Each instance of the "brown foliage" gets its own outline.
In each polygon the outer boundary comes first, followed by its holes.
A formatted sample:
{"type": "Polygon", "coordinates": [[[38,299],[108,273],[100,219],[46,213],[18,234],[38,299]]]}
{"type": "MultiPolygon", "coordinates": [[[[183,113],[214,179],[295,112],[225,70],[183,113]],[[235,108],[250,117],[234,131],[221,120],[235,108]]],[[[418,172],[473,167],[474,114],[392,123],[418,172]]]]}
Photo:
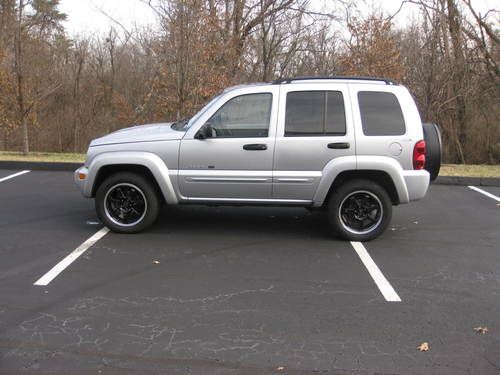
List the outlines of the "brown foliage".
{"type": "Polygon", "coordinates": [[[344,73],[350,75],[372,76],[390,78],[399,82],[404,75],[404,67],[397,44],[397,40],[393,31],[391,21],[387,20],[381,15],[374,14],[365,19],[352,18],[348,23],[348,29],[350,33],[350,38],[347,42],[347,50],[340,59],[340,64],[344,73]]]}
{"type": "Polygon", "coordinates": [[[226,87],[246,82],[266,81],[287,76],[310,75],[357,75],[386,77],[404,83],[414,95],[424,120],[438,123],[443,128],[445,161],[497,163],[500,158],[500,130],[499,37],[489,18],[475,11],[469,0],[411,0],[418,15],[414,22],[396,30],[391,18],[376,12],[366,15],[356,11],[355,1],[333,1],[331,13],[313,11],[307,0],[157,0],[154,7],[157,19],[154,27],[126,32],[111,30],[105,35],[70,39],[58,22],[65,17],[57,12],[57,2],[40,1],[40,9],[26,8],[20,19],[17,11],[21,0],[0,0],[0,149],[22,149],[28,136],[28,147],[40,151],[84,151],[90,139],[120,128],[140,123],[174,120],[191,116],[210,99],[226,87]]]}

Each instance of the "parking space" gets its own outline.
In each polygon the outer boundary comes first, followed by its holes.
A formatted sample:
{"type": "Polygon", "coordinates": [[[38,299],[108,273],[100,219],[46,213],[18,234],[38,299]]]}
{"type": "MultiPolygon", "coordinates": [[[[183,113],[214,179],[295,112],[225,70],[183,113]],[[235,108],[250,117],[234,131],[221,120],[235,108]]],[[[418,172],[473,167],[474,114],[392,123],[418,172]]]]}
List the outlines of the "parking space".
{"type": "MultiPolygon", "coordinates": [[[[32,285],[49,270],[102,228],[96,221],[92,200],[82,199],[72,183],[71,173],[33,171],[0,183],[0,201],[0,373],[87,373],[248,374],[298,373],[361,374],[429,374],[497,374],[500,366],[500,252],[499,209],[495,200],[464,186],[432,186],[427,199],[396,208],[390,229],[379,239],[362,245],[380,273],[402,302],[388,301],[352,244],[332,238],[324,214],[299,208],[269,208],[181,206],[164,208],[159,221],[150,231],[135,235],[105,234],[46,285],[32,285]],[[487,325],[489,333],[479,336],[473,328],[487,325]],[[429,352],[418,352],[416,346],[429,341],[429,352]]],[[[489,193],[498,196],[500,188],[485,188],[489,193]]],[[[0,179],[18,171],[0,171],[0,179]]]]}
{"type": "Polygon", "coordinates": [[[481,194],[486,197],[492,199],[497,202],[500,202],[500,188],[498,187],[488,186],[484,187],[484,186],[479,187],[475,186],[469,186],[469,190],[470,189],[481,194]]]}
{"type": "Polygon", "coordinates": [[[4,170],[0,170],[0,182],[5,182],[12,179],[28,173],[31,171],[27,170],[17,171],[4,170]]]}

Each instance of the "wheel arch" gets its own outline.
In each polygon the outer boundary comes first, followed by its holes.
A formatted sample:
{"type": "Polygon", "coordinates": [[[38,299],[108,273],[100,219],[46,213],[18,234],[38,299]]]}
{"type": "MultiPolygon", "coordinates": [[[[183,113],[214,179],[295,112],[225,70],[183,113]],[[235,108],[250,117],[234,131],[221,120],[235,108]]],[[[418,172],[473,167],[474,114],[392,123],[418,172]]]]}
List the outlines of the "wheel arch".
{"type": "Polygon", "coordinates": [[[114,174],[121,172],[127,172],[134,173],[147,178],[150,181],[159,197],[164,198],[161,190],[156,179],[152,173],[148,168],[143,165],[137,164],[109,164],[101,167],[97,172],[92,189],[91,193],[91,197],[95,197],[97,190],[102,183],[109,177],[114,174]]]}
{"type": "Polygon", "coordinates": [[[163,161],[155,154],[144,152],[128,152],[124,153],[118,152],[109,152],[96,156],[89,167],[89,172],[86,185],[86,196],[94,197],[98,187],[106,178],[115,173],[124,171],[137,173],[149,179],[157,190],[159,197],[163,198],[168,204],[173,204],[177,203],[177,198],[169,176],[169,170],[163,161]]]}
{"type": "Polygon", "coordinates": [[[329,162],[323,170],[322,177],[313,199],[314,206],[319,207],[323,206],[328,199],[332,191],[346,181],[353,179],[368,179],[377,183],[386,189],[394,205],[409,202],[409,195],[403,175],[403,170],[399,162],[392,158],[377,156],[349,156],[336,158],[329,162]]]}
{"type": "Polygon", "coordinates": [[[335,179],[330,187],[323,203],[324,206],[328,202],[331,195],[338,187],[352,180],[369,180],[375,182],[385,189],[390,198],[393,205],[398,205],[400,202],[397,190],[391,177],[387,172],[378,170],[348,170],[340,173],[335,179]]]}

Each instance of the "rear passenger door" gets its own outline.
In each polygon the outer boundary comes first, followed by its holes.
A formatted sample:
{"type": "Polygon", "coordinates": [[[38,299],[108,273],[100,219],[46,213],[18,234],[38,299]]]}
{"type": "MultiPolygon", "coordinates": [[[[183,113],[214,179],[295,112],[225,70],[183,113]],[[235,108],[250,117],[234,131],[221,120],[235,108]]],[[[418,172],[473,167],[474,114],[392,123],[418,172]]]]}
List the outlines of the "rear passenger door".
{"type": "Polygon", "coordinates": [[[355,154],[354,132],[347,84],[317,84],[301,83],[292,85],[282,84],[280,91],[280,100],[277,132],[273,170],[273,198],[277,199],[307,201],[311,201],[321,178],[323,169],[329,161],[335,158],[355,154]]]}

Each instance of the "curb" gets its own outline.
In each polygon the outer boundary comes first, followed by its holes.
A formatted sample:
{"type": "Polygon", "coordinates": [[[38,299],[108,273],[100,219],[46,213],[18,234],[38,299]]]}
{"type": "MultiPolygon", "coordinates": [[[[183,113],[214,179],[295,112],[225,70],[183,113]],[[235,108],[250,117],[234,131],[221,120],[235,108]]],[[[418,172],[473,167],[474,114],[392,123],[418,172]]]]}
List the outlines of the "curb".
{"type": "Polygon", "coordinates": [[[500,186],[500,178],[492,177],[485,178],[477,177],[450,176],[440,176],[432,183],[440,185],[455,185],[470,186],[468,185],[475,186],[500,186]]]}
{"type": "MultiPolygon", "coordinates": [[[[74,171],[80,167],[84,163],[56,162],[36,162],[14,161],[0,161],[0,169],[12,169],[31,170],[54,171],[74,171]]],[[[467,186],[471,185],[476,186],[495,186],[500,187],[500,177],[487,178],[475,177],[453,176],[440,176],[432,183],[439,185],[458,185],[467,186]]]]}
{"type": "Polygon", "coordinates": [[[0,161],[0,169],[14,169],[31,170],[54,171],[74,171],[84,164],[82,163],[60,162],[38,162],[16,161],[0,161]]]}

